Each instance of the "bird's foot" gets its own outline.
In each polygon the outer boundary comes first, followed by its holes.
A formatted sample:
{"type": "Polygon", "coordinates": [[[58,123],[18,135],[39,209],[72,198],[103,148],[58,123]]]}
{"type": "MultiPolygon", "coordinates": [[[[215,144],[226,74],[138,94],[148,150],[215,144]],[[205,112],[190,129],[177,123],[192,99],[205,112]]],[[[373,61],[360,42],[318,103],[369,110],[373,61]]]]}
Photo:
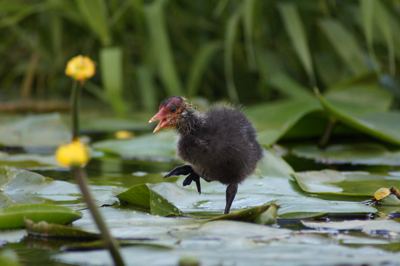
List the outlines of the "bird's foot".
{"type": "Polygon", "coordinates": [[[196,184],[196,187],[199,194],[201,194],[200,176],[193,170],[192,166],[188,165],[182,165],[184,166],[179,166],[175,168],[168,173],[164,176],[166,178],[172,176],[185,175],[189,175],[184,179],[183,184],[183,186],[187,186],[191,184],[193,180],[196,184]]]}
{"type": "Polygon", "coordinates": [[[172,176],[186,175],[190,174],[194,172],[193,168],[189,165],[182,165],[184,166],[179,166],[175,168],[168,173],[164,176],[166,178],[172,176]]]}
{"type": "Polygon", "coordinates": [[[201,194],[201,190],[200,179],[199,175],[194,172],[193,172],[185,178],[183,182],[183,186],[187,186],[191,184],[193,180],[196,184],[196,187],[199,194],[201,194]]]}
{"type": "Polygon", "coordinates": [[[224,214],[228,214],[230,211],[231,206],[234,199],[236,195],[238,187],[238,184],[231,184],[227,186],[226,193],[226,204],[224,214]]]}

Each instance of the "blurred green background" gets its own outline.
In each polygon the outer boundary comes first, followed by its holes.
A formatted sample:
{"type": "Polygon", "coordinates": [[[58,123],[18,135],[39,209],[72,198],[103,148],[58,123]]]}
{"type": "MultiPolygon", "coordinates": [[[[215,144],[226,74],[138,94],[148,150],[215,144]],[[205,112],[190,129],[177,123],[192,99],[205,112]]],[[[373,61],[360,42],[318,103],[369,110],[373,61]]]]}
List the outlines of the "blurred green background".
{"type": "Polygon", "coordinates": [[[329,87],[355,80],[379,82],[382,88],[391,92],[397,98],[393,106],[397,106],[400,93],[398,63],[400,56],[400,1],[396,0],[335,0],[292,1],[263,0],[73,0],[2,0],[0,4],[0,52],[2,60],[0,67],[0,98],[3,103],[13,101],[67,99],[70,93],[71,81],[64,74],[64,67],[69,58],[78,54],[86,54],[97,62],[97,75],[85,86],[84,97],[97,104],[105,104],[117,114],[123,115],[136,110],[153,111],[161,99],[169,95],[183,95],[190,98],[204,98],[211,101],[224,100],[245,104],[272,101],[298,92],[299,85],[310,91],[316,86],[322,91],[329,87]]]}

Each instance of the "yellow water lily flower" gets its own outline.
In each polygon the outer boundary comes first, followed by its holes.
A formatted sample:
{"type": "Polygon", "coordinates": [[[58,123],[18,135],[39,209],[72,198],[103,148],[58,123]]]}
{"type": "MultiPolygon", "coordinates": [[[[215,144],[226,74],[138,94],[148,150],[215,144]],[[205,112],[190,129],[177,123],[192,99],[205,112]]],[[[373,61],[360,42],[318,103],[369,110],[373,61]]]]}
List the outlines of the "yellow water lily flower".
{"type": "Polygon", "coordinates": [[[65,167],[82,167],[86,165],[90,158],[89,155],[88,149],[85,144],[78,140],[75,140],[70,143],[63,145],[62,145],[57,149],[56,154],[56,159],[59,164],[65,167]]]}
{"type": "Polygon", "coordinates": [[[86,56],[79,55],[70,59],[67,64],[65,71],[65,74],[70,77],[78,81],[83,82],[88,79],[94,76],[95,72],[95,65],[93,61],[88,57],[86,56]]]}

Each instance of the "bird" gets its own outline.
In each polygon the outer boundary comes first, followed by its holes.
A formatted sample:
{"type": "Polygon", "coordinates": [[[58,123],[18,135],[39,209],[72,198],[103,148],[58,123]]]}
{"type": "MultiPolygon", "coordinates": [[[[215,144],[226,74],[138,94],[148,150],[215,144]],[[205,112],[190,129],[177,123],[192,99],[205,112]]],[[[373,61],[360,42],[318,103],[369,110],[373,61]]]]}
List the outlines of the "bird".
{"type": "Polygon", "coordinates": [[[183,186],[187,186],[194,182],[199,194],[201,194],[201,187],[200,178],[208,182],[213,181],[218,181],[223,184],[227,185],[226,192],[226,202],[224,214],[229,213],[238,189],[238,185],[255,170],[257,163],[263,156],[262,148],[257,140],[256,131],[250,122],[239,108],[231,106],[215,105],[205,112],[200,112],[189,103],[186,98],[179,96],[172,96],[162,101],[159,106],[158,112],[150,119],[149,123],[159,121],[153,132],[153,134],[165,128],[175,128],[179,136],[177,147],[177,154],[186,164],[177,167],[167,173],[165,177],[185,175],[183,186]]]}

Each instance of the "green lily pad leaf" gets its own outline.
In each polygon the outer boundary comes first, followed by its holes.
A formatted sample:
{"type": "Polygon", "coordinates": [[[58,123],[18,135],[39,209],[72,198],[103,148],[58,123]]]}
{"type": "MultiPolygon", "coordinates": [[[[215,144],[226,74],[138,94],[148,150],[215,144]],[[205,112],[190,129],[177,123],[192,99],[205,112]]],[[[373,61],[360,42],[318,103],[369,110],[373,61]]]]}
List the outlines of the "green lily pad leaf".
{"type": "Polygon", "coordinates": [[[291,176],[294,172],[293,168],[283,159],[279,156],[271,149],[265,149],[263,153],[263,157],[259,163],[258,163],[256,172],[258,175],[282,177],[291,178],[291,176]]]}
{"type": "Polygon", "coordinates": [[[353,90],[340,90],[340,94],[335,90],[330,94],[325,97],[321,95],[317,95],[323,107],[334,117],[343,123],[364,133],[385,141],[396,144],[400,144],[400,112],[390,111],[392,112],[386,111],[392,99],[388,96],[384,96],[384,94],[389,94],[382,89],[370,87],[361,88],[357,88],[353,90]]]}
{"type": "Polygon", "coordinates": [[[8,154],[4,152],[0,152],[0,166],[7,166],[23,168],[36,169],[41,168],[39,169],[48,168],[58,168],[59,166],[56,161],[54,155],[50,155],[26,154],[8,154]]]}
{"type": "Polygon", "coordinates": [[[20,228],[24,227],[24,219],[29,219],[33,221],[45,221],[53,223],[66,224],[70,223],[75,220],[79,219],[81,217],[80,213],[71,209],[67,207],[47,204],[22,204],[8,207],[0,210],[0,229],[11,229],[20,228]]]}
{"type": "Polygon", "coordinates": [[[296,181],[303,190],[310,193],[343,195],[350,196],[373,196],[376,190],[381,187],[389,187],[399,185],[400,177],[375,175],[364,172],[341,172],[330,170],[323,170],[321,171],[316,171],[298,172],[294,174],[296,181]]]}
{"type": "Polygon", "coordinates": [[[0,265],[5,266],[19,266],[20,264],[17,255],[14,251],[10,250],[4,250],[0,252],[0,265]]]}
{"type": "Polygon", "coordinates": [[[157,134],[150,134],[127,140],[109,140],[97,142],[92,146],[96,149],[105,152],[117,155],[125,159],[134,159],[152,161],[167,161],[176,160],[176,150],[177,134],[172,131],[165,131],[157,134]]]}
{"type": "Polygon", "coordinates": [[[44,239],[52,238],[68,240],[80,241],[84,241],[97,240],[101,239],[101,235],[97,233],[90,232],[77,228],[71,226],[67,226],[58,224],[49,223],[42,221],[35,223],[29,219],[25,219],[25,226],[29,236],[36,238],[46,238],[44,239]]]}
{"type": "Polygon", "coordinates": [[[276,142],[286,133],[302,118],[308,114],[321,109],[319,103],[312,98],[298,99],[283,100],[279,102],[264,104],[248,108],[246,113],[254,124],[258,132],[258,139],[261,144],[268,146],[276,142]]]}
{"type": "Polygon", "coordinates": [[[132,187],[126,191],[119,194],[117,196],[122,203],[128,203],[134,206],[144,210],[148,211],[152,214],[164,216],[178,216],[182,215],[181,211],[175,206],[165,198],[151,188],[153,186],[150,184],[140,184],[132,187]]]}
{"type": "MultiPolygon", "coordinates": [[[[263,177],[251,176],[239,186],[239,191],[233,204],[232,211],[254,207],[275,202],[279,206],[278,213],[279,217],[292,218],[300,218],[317,216],[329,213],[346,213],[350,214],[359,213],[372,213],[377,212],[375,208],[357,202],[345,201],[336,201],[320,199],[313,197],[307,197],[296,191],[293,187],[290,180],[280,177],[263,177]]],[[[185,189],[180,186],[183,178],[177,180],[178,184],[170,183],[163,183],[148,185],[141,185],[133,187],[118,196],[123,203],[132,205],[136,208],[143,208],[153,214],[166,215],[180,215],[184,214],[194,217],[203,217],[207,218],[211,216],[220,215],[223,211],[225,204],[225,186],[216,182],[202,183],[203,192],[200,196],[194,188],[185,189]],[[152,206],[150,203],[151,197],[145,196],[153,190],[161,200],[152,200],[152,206]]]]}
{"type": "Polygon", "coordinates": [[[68,142],[71,138],[70,132],[67,126],[63,122],[59,114],[46,114],[44,115],[34,115],[13,121],[5,122],[0,125],[0,144],[6,146],[16,146],[29,148],[40,147],[55,147],[63,143],[68,142]]]}
{"type": "MultiPolygon", "coordinates": [[[[44,203],[50,201],[64,204],[73,202],[74,204],[82,197],[77,185],[64,181],[54,180],[30,171],[8,167],[0,167],[0,207],[8,206],[17,203],[21,204],[28,203],[44,203]]],[[[115,195],[123,189],[109,186],[91,186],[91,190],[96,202],[99,206],[105,204],[112,204],[118,201],[115,195]]],[[[83,206],[76,206],[76,208],[80,208],[83,206]]]]}
{"type": "MultiPolygon", "coordinates": [[[[259,217],[261,215],[270,209],[271,207],[276,209],[276,205],[268,203],[263,205],[235,211],[231,212],[231,213],[218,216],[209,219],[209,221],[226,220],[242,221],[255,222],[259,217]]],[[[276,220],[276,214],[275,212],[275,217],[271,217],[276,220]]]]}
{"type": "Polygon", "coordinates": [[[393,220],[348,220],[350,221],[330,222],[316,222],[302,221],[303,225],[307,227],[315,229],[320,231],[327,230],[338,230],[336,231],[350,230],[361,231],[365,233],[374,235],[376,231],[383,232],[389,232],[396,233],[400,234],[400,223],[393,220]]]}
{"type": "Polygon", "coordinates": [[[390,151],[383,146],[375,143],[362,143],[358,144],[343,144],[331,145],[323,149],[321,149],[316,146],[307,145],[295,146],[291,151],[294,155],[302,158],[311,159],[319,163],[328,164],[341,164],[364,165],[377,165],[400,166],[400,151],[390,151]]]}

